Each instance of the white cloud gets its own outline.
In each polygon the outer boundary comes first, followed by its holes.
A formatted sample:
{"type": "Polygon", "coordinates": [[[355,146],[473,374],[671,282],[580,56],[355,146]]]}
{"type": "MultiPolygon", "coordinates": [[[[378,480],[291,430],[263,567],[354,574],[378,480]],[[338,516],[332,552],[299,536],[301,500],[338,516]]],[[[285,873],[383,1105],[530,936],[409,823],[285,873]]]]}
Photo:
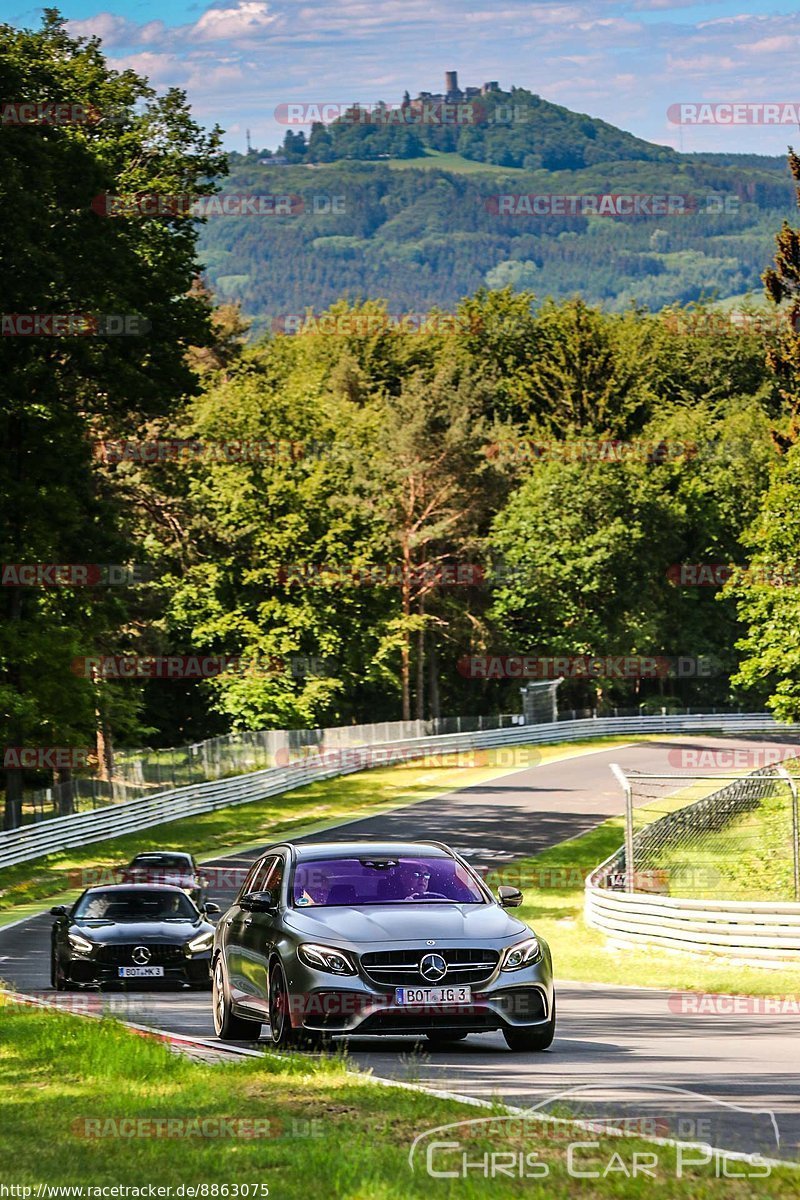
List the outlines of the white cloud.
{"type": "Polygon", "coordinates": [[[261,0],[240,0],[234,7],[207,9],[191,29],[190,36],[193,40],[209,41],[242,39],[256,33],[260,33],[274,25],[278,19],[277,15],[270,12],[268,4],[261,0]]]}
{"type": "Polygon", "coordinates": [[[749,53],[774,53],[778,52],[795,53],[800,45],[800,38],[795,35],[784,35],[765,38],[739,46],[738,48],[749,53]]]}

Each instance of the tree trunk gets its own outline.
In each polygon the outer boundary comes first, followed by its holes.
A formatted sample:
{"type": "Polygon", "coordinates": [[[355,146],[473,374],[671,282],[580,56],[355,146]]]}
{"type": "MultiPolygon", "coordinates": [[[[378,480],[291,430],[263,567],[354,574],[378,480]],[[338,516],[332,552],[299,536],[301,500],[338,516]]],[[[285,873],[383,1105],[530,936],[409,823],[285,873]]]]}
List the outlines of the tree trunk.
{"type": "Polygon", "coordinates": [[[108,782],[114,775],[114,760],[112,734],[109,724],[98,707],[96,711],[96,740],[97,774],[99,779],[108,782]]]}
{"type": "MultiPolygon", "coordinates": [[[[403,640],[401,652],[402,720],[409,721],[411,717],[410,678],[410,633],[407,627],[403,629],[403,640]]],[[[402,610],[404,618],[409,619],[411,611],[411,567],[410,550],[407,542],[403,543],[402,580],[402,610]]]]}
{"type": "Polygon", "coordinates": [[[6,770],[5,775],[5,796],[4,829],[9,830],[18,828],[22,822],[22,772],[17,770],[6,770]]]}
{"type": "Polygon", "coordinates": [[[431,629],[429,640],[428,669],[429,709],[429,714],[432,719],[437,719],[441,716],[438,674],[438,656],[435,632],[431,629]]]}
{"type": "MultiPolygon", "coordinates": [[[[425,625],[416,636],[416,721],[425,721],[425,625]]],[[[420,617],[425,611],[425,599],[420,599],[420,617]]]]}
{"type": "MultiPolygon", "coordinates": [[[[7,769],[5,773],[5,795],[4,830],[18,829],[22,822],[23,775],[21,770],[7,769]]],[[[22,602],[20,592],[16,589],[10,589],[9,606],[9,618],[12,623],[20,623],[22,616],[22,602]]],[[[18,663],[10,663],[5,675],[12,688],[17,692],[21,692],[20,670],[18,663]]],[[[11,738],[16,737],[16,746],[23,745],[23,734],[21,720],[14,721],[11,730],[11,738]]]]}
{"type": "Polygon", "coordinates": [[[74,811],[73,779],[71,768],[62,768],[55,773],[56,777],[55,784],[57,800],[57,808],[59,816],[71,815],[74,811]]]}

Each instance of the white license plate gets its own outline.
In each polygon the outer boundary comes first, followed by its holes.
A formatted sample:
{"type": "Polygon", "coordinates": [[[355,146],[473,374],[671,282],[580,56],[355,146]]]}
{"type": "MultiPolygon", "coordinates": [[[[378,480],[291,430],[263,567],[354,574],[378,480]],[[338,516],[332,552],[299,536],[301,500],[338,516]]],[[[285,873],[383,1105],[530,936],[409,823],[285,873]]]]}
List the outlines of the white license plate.
{"type": "Polygon", "coordinates": [[[467,1004],[471,1002],[471,988],[467,986],[440,987],[428,988],[400,987],[395,989],[395,1004],[400,1005],[428,1005],[435,1006],[445,1004],[467,1004]]]}
{"type": "Polygon", "coordinates": [[[132,977],[141,978],[164,977],[164,970],[163,966],[133,966],[131,967],[118,967],[118,976],[126,978],[132,977]]]}

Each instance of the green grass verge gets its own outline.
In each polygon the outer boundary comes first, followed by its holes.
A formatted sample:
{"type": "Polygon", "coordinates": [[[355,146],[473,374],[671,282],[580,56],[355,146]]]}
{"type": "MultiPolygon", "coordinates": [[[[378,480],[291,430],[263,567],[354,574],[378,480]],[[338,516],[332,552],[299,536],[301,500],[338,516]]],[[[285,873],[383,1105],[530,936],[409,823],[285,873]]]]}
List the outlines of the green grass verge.
{"type": "MultiPolygon", "coordinates": [[[[570,1135],[546,1138],[528,1121],[522,1140],[499,1121],[466,1142],[470,1162],[488,1153],[538,1153],[549,1174],[543,1179],[485,1178],[473,1171],[464,1178],[431,1178],[422,1155],[413,1173],[407,1161],[414,1137],[440,1125],[485,1115],[480,1110],[412,1091],[383,1087],[345,1069],[343,1059],[280,1058],[273,1056],[211,1066],[174,1055],[165,1046],[136,1036],[111,1021],[98,1023],[55,1012],[31,1011],[9,1003],[0,1009],[0,1107],[4,1116],[0,1138],[4,1185],[160,1186],[207,1185],[206,1197],[234,1196],[233,1185],[265,1185],[272,1200],[306,1200],[310,1192],[340,1200],[398,1200],[494,1197],[560,1200],[570,1197],[642,1197],[651,1195],[654,1182],[666,1200],[703,1200],[724,1195],[739,1200],[753,1194],[750,1180],[715,1180],[712,1164],[676,1179],[674,1148],[576,1130],[574,1141],[591,1140],[597,1148],[580,1152],[580,1169],[603,1171],[612,1162],[609,1176],[588,1182],[569,1177],[566,1164],[570,1135]],[[657,1154],[656,1178],[625,1179],[617,1162],[631,1163],[636,1152],[657,1154]],[[237,1136],[237,1121],[251,1122],[263,1136],[237,1136]],[[172,1136],[151,1136],[157,1122],[171,1121],[172,1136]],[[194,1137],[175,1136],[193,1129],[194,1137]]],[[[768,1177],[758,1178],[758,1196],[777,1197],[796,1193],[797,1174],[790,1168],[774,1168],[768,1177]]],[[[461,1159],[451,1153],[446,1170],[461,1159]]]]}
{"type": "Polygon", "coordinates": [[[79,887],[81,868],[111,869],[127,863],[136,852],[172,846],[190,851],[200,858],[264,844],[314,826],[330,826],[350,818],[365,817],[390,808],[429,799],[455,789],[473,785],[523,767],[577,753],[625,744],[633,739],[605,738],[543,746],[520,746],[441,757],[441,765],[413,761],[388,768],[379,768],[317,783],[278,796],[164,824],[138,832],[48,856],[0,871],[0,925],[33,913],[39,910],[38,900],[61,902],[64,895],[79,887]]]}
{"type": "Polygon", "coordinates": [[[528,859],[521,860],[486,877],[491,886],[504,882],[521,887],[526,897],[518,915],[550,942],[557,978],[584,982],[735,994],[771,995],[800,994],[800,967],[788,966],[777,971],[762,967],[745,967],[689,954],[642,947],[620,949],[610,944],[604,934],[588,926],[583,918],[585,876],[620,847],[624,839],[624,818],[612,818],[585,834],[528,859]]]}
{"type": "MultiPolygon", "coordinates": [[[[772,794],[764,798],[756,809],[741,815],[720,829],[702,834],[690,845],[668,846],[653,854],[648,865],[674,872],[681,870],[687,881],[680,894],[688,898],[721,897],[732,900],[771,901],[785,902],[794,900],[792,810],[791,792],[783,782],[776,783],[772,794]]],[[[792,773],[797,772],[796,761],[792,773]]]]}
{"type": "Polygon", "coordinates": [[[496,177],[527,174],[523,168],[511,167],[502,167],[495,164],[480,162],[466,158],[455,152],[436,151],[428,149],[422,157],[410,159],[394,159],[384,160],[384,164],[394,170],[423,169],[438,169],[463,174],[475,175],[479,174],[496,177]]]}

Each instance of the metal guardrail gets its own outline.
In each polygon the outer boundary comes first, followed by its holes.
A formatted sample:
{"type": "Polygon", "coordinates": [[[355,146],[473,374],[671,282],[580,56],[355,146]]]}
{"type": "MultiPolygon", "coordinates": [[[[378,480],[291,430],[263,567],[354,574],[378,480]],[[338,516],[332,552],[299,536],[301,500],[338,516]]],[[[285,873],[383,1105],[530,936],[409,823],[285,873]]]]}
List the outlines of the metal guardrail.
{"type": "Polygon", "coordinates": [[[621,872],[629,879],[635,875],[638,852],[669,841],[671,834],[678,838],[688,828],[714,829],[756,805],[769,788],[785,783],[794,792],[794,783],[783,768],[771,766],[755,771],[707,796],[648,825],[632,840],[634,871],[626,871],[626,847],[619,848],[585,880],[585,917],[587,924],[623,944],[644,944],[699,954],[747,959],[762,965],[800,960],[800,902],[692,899],[608,888],[609,878],[621,872]]]}
{"type": "Polygon", "coordinates": [[[181,819],[285,793],[315,781],[344,775],[394,760],[398,762],[423,756],[512,745],[548,744],[598,737],[630,734],[694,732],[774,732],[786,729],[767,714],[736,714],[602,718],[524,726],[493,730],[407,739],[373,744],[334,752],[332,762],[322,757],[208,783],[197,784],[87,812],[70,815],[0,833],[0,868],[181,819]]]}

